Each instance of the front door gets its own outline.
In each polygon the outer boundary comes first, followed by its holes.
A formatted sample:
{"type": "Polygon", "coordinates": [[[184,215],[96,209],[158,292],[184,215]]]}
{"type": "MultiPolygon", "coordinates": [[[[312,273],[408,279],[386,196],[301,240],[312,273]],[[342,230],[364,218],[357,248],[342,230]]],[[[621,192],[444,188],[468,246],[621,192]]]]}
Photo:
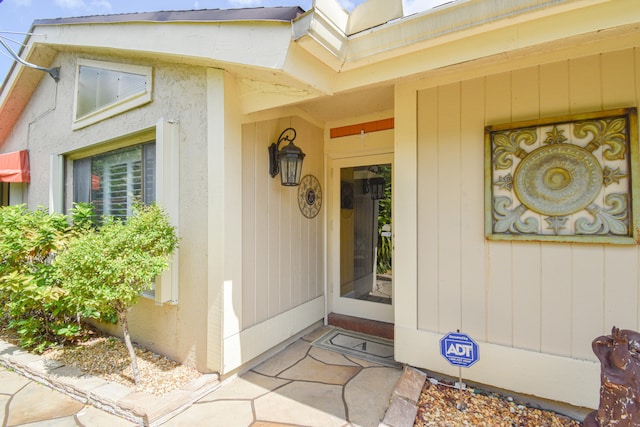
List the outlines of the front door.
{"type": "Polygon", "coordinates": [[[393,319],[392,212],[392,154],[385,154],[353,158],[332,160],[331,172],[330,254],[332,291],[331,310],[335,313],[392,323],[393,319]]]}

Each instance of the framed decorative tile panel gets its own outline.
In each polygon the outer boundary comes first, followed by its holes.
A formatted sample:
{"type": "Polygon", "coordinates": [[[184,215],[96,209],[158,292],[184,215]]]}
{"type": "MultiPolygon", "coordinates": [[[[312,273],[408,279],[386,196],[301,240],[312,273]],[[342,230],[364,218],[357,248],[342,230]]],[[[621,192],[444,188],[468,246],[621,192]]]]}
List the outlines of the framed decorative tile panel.
{"type": "Polygon", "coordinates": [[[640,210],[638,191],[638,129],[636,109],[614,110],[485,127],[485,233],[489,240],[526,240],[631,244],[637,243],[638,225],[637,215],[640,210]]]}

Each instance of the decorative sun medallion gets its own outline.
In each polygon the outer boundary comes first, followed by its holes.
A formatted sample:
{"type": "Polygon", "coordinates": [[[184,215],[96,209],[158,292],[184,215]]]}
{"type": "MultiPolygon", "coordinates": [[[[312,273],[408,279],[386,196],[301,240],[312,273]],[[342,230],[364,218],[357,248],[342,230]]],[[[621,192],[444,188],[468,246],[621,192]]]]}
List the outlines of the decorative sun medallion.
{"type": "Polygon", "coordinates": [[[544,215],[557,216],[572,214],[585,208],[594,200],[601,190],[603,182],[603,174],[601,166],[595,156],[583,148],[575,145],[563,144],[554,144],[541,147],[528,154],[517,166],[514,179],[514,190],[520,202],[533,211],[544,215]]]}
{"type": "Polygon", "coordinates": [[[634,199],[640,198],[640,194],[631,183],[640,181],[637,170],[632,166],[638,162],[637,153],[631,149],[637,145],[636,109],[625,109],[582,114],[575,116],[533,120],[525,122],[491,126],[486,127],[485,185],[487,206],[485,221],[485,232],[488,238],[500,240],[534,240],[584,242],[631,243],[640,242],[635,226],[638,213],[632,210],[634,199]]]}
{"type": "Polygon", "coordinates": [[[322,193],[320,185],[317,179],[312,175],[306,175],[301,180],[298,190],[298,205],[301,212],[306,218],[314,218],[318,214],[322,204],[322,193]]]}

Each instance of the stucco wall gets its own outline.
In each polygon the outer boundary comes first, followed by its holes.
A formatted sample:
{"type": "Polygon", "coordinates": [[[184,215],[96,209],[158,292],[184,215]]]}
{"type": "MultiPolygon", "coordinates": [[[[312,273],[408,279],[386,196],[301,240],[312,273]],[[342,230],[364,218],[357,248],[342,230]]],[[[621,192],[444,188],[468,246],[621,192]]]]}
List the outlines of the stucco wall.
{"type": "MultiPolygon", "coordinates": [[[[153,99],[151,103],[79,130],[71,131],[75,83],[76,56],[66,53],[60,53],[53,64],[61,66],[61,79],[57,85],[49,77],[44,78],[4,146],[3,151],[29,148],[32,180],[28,188],[26,201],[30,207],[49,206],[50,154],[64,155],[91,146],[108,149],[110,142],[145,129],[153,129],[160,120],[178,121],[180,163],[179,196],[180,273],[177,305],[167,304],[159,306],[146,297],[131,311],[131,330],[135,341],[170,357],[196,366],[202,370],[211,369],[206,366],[206,328],[196,326],[205,324],[207,313],[207,299],[202,297],[207,292],[207,235],[201,231],[207,228],[207,157],[201,154],[207,150],[206,109],[206,69],[202,68],[152,62],[135,62],[136,65],[153,66],[153,99]]],[[[65,209],[72,206],[72,160],[66,160],[65,209]]],[[[129,58],[82,56],[86,58],[125,63],[133,63],[129,58]]],[[[119,328],[108,328],[117,333],[119,328]]]]}

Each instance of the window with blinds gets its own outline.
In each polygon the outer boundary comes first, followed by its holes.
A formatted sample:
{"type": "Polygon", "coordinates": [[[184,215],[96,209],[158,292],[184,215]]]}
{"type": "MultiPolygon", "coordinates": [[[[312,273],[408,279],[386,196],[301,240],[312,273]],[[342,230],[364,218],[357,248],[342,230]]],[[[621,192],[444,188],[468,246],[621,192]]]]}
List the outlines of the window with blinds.
{"type": "Polygon", "coordinates": [[[74,160],[74,202],[89,202],[93,204],[96,217],[109,216],[125,219],[133,214],[133,207],[136,202],[147,204],[153,203],[156,199],[155,190],[156,164],[155,141],[145,144],[137,145],[116,150],[85,158],[74,160]]]}
{"type": "MultiPolygon", "coordinates": [[[[123,219],[133,214],[133,208],[136,202],[161,204],[176,227],[180,224],[179,217],[180,138],[179,123],[172,121],[159,121],[155,126],[122,135],[116,139],[111,139],[101,144],[95,144],[66,155],[64,161],[60,161],[60,167],[53,168],[51,183],[73,181],[71,186],[73,202],[93,203],[96,208],[96,219],[99,223],[101,215],[111,215],[123,219]],[[68,162],[72,162],[69,168],[62,168],[68,162]]],[[[144,292],[143,296],[154,299],[157,304],[169,303],[178,304],[179,254],[175,252],[170,269],[155,279],[152,290],[144,292]]],[[[49,190],[54,192],[53,185],[49,190]]]]}

